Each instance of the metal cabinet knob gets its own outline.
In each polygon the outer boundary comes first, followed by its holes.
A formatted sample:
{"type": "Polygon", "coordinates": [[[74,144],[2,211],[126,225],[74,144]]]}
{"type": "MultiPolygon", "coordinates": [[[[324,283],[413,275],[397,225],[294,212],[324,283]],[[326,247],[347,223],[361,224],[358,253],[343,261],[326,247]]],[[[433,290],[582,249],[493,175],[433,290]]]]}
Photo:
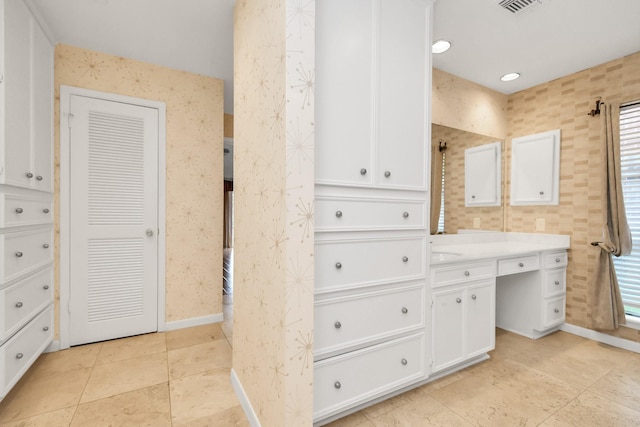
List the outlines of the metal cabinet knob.
{"type": "Polygon", "coordinates": [[[336,211],[335,215],[337,218],[341,218],[343,214],[342,215],[342,211],[338,210],[339,211],[336,211]]]}
{"type": "Polygon", "coordinates": [[[28,172],[26,174],[27,179],[28,178],[33,178],[34,175],[32,174],[34,173],[28,172]]]}
{"type": "Polygon", "coordinates": [[[41,246],[45,249],[48,249],[49,248],[49,244],[46,243],[41,246]]]}
{"type": "Polygon", "coordinates": [[[342,325],[341,326],[341,322],[337,321],[334,323],[334,327],[337,329],[340,329],[342,325]]]}
{"type": "Polygon", "coordinates": [[[342,264],[340,262],[336,262],[335,267],[336,269],[340,269],[342,268],[342,264]]]}
{"type": "Polygon", "coordinates": [[[49,285],[44,285],[43,288],[44,290],[48,290],[49,289],[49,285]]]}
{"type": "Polygon", "coordinates": [[[17,302],[15,305],[16,308],[21,308],[23,307],[23,303],[21,302],[17,302]]]}
{"type": "Polygon", "coordinates": [[[341,383],[338,381],[337,380],[334,384],[334,387],[337,389],[341,389],[341,383]]]}
{"type": "Polygon", "coordinates": [[[15,357],[17,358],[15,359],[19,359],[18,360],[23,358],[24,357],[23,353],[17,353],[15,357]]]}
{"type": "Polygon", "coordinates": [[[463,302],[462,301],[461,298],[456,298],[456,302],[459,303],[463,302]]]}
{"type": "Polygon", "coordinates": [[[555,308],[554,311],[555,313],[559,313],[561,311],[557,308],[555,308]]]}
{"type": "Polygon", "coordinates": [[[556,286],[560,284],[560,282],[559,281],[555,281],[555,284],[556,286]]]}
{"type": "Polygon", "coordinates": [[[524,267],[524,262],[523,264],[522,262],[518,264],[520,268],[521,267],[524,267]]]}
{"type": "Polygon", "coordinates": [[[43,208],[43,213],[47,214],[51,211],[47,208],[45,208],[44,210],[43,208]]]}
{"type": "Polygon", "coordinates": [[[16,251],[15,256],[19,258],[23,256],[23,252],[17,252],[16,251]]]}
{"type": "Polygon", "coordinates": [[[472,199],[476,199],[474,198],[477,196],[473,195],[471,197],[472,199]]]}
{"type": "Polygon", "coordinates": [[[560,258],[556,258],[555,261],[557,263],[561,262],[561,259],[560,258]]]}
{"type": "Polygon", "coordinates": [[[403,218],[405,218],[405,219],[409,217],[409,213],[408,212],[404,212],[403,214],[403,218]]]}
{"type": "Polygon", "coordinates": [[[387,178],[391,176],[391,172],[389,171],[385,171],[384,174],[385,177],[387,178]]]}
{"type": "Polygon", "coordinates": [[[474,294],[471,296],[472,300],[476,300],[477,298],[478,297],[474,294]]]}
{"type": "Polygon", "coordinates": [[[470,276],[470,272],[469,271],[465,271],[464,274],[466,276],[470,276]]]}
{"type": "Polygon", "coordinates": [[[360,174],[364,176],[365,174],[366,176],[367,170],[366,168],[363,168],[360,170],[360,174]]]}
{"type": "Polygon", "coordinates": [[[24,212],[23,208],[19,208],[21,207],[15,209],[16,214],[17,213],[20,214],[24,212]]]}
{"type": "Polygon", "coordinates": [[[46,332],[50,329],[49,328],[48,326],[44,326],[43,329],[44,332],[46,332]]]}
{"type": "Polygon", "coordinates": [[[544,191],[540,191],[539,193],[540,195],[544,195],[544,191]]]}
{"type": "Polygon", "coordinates": [[[408,363],[407,359],[404,358],[402,359],[401,360],[402,365],[407,365],[408,363]]]}
{"type": "Polygon", "coordinates": [[[38,175],[37,177],[36,175],[36,179],[39,181],[42,181],[43,179],[43,177],[38,175]]]}
{"type": "Polygon", "coordinates": [[[409,261],[407,260],[409,260],[407,256],[403,256],[403,257],[402,259],[404,263],[405,261],[405,263],[409,261]]]}
{"type": "Polygon", "coordinates": [[[153,229],[150,228],[145,231],[146,236],[151,237],[155,234],[154,233],[153,229]]]}
{"type": "Polygon", "coordinates": [[[405,307],[403,307],[401,311],[402,311],[403,314],[407,314],[408,313],[408,309],[405,307]]]}

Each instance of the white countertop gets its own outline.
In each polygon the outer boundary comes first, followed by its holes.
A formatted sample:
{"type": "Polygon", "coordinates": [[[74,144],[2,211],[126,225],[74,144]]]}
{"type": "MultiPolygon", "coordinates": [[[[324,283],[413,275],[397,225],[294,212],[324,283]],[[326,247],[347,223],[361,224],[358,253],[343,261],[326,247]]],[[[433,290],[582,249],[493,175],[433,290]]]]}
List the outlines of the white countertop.
{"type": "Polygon", "coordinates": [[[469,232],[452,235],[434,235],[430,237],[431,264],[440,264],[456,262],[492,258],[506,258],[545,251],[558,250],[567,250],[570,246],[570,235],[560,235],[524,233],[490,232],[469,232]]]}

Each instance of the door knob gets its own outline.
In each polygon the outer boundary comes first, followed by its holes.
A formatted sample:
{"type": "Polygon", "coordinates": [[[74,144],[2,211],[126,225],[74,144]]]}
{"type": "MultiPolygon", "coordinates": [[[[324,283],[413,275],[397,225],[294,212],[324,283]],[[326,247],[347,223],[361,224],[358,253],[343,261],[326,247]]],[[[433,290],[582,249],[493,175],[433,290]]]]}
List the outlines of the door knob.
{"type": "Polygon", "coordinates": [[[152,237],[154,235],[154,231],[150,228],[146,230],[146,234],[148,237],[152,237]]]}

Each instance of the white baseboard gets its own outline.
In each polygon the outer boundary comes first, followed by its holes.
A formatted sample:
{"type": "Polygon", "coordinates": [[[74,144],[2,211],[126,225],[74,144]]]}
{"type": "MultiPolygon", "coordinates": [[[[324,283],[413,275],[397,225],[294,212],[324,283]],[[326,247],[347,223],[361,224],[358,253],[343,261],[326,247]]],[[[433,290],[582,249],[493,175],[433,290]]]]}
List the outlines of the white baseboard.
{"type": "Polygon", "coordinates": [[[231,370],[231,382],[235,392],[247,418],[251,427],[261,427],[260,422],[254,410],[244,389],[241,384],[239,379],[233,368],[231,370]]]}
{"type": "Polygon", "coordinates": [[[560,327],[560,330],[609,345],[627,350],[638,353],[640,353],[640,343],[636,342],[613,336],[589,329],[566,323],[560,327]]]}
{"type": "Polygon", "coordinates": [[[218,323],[224,321],[223,313],[216,314],[192,318],[169,322],[165,322],[165,330],[168,331],[176,330],[191,327],[204,325],[214,323],[218,323]]]}
{"type": "Polygon", "coordinates": [[[61,349],[59,340],[55,340],[51,342],[47,348],[45,348],[44,353],[55,352],[60,350],[61,349]]]}

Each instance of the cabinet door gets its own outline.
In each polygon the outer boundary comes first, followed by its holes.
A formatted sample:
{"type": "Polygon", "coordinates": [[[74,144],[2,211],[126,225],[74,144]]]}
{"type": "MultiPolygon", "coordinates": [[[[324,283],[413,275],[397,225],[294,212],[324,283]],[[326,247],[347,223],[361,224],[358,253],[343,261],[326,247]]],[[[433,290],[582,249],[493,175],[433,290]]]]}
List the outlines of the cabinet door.
{"type": "Polygon", "coordinates": [[[471,148],[465,150],[465,206],[501,206],[501,146],[500,142],[493,143],[471,148]]]}
{"type": "Polygon", "coordinates": [[[373,94],[376,86],[373,79],[375,70],[374,55],[374,0],[323,0],[316,3],[316,63],[315,106],[316,122],[315,145],[315,178],[318,183],[339,185],[368,186],[372,185],[373,145],[373,94]]]}
{"type": "Polygon", "coordinates": [[[492,280],[491,282],[475,285],[468,288],[465,297],[465,305],[467,312],[467,346],[466,357],[472,357],[484,353],[491,350],[495,347],[495,282],[492,280]]]}
{"type": "Polygon", "coordinates": [[[464,345],[463,341],[464,325],[464,289],[454,289],[433,293],[433,300],[432,314],[433,320],[432,324],[433,330],[432,340],[433,354],[433,362],[432,372],[436,372],[460,362],[463,358],[464,354],[464,345]]]}
{"type": "Polygon", "coordinates": [[[421,190],[426,189],[426,173],[429,169],[427,151],[430,119],[428,115],[428,106],[431,64],[430,54],[431,8],[421,1],[409,0],[382,0],[380,12],[379,57],[378,135],[376,180],[379,187],[384,187],[421,190]]]}
{"type": "Polygon", "coordinates": [[[33,62],[32,69],[33,97],[33,154],[32,152],[34,177],[32,181],[35,188],[44,191],[53,192],[53,160],[52,156],[53,140],[53,80],[53,48],[45,34],[38,24],[34,22],[32,29],[33,62]]]}
{"type": "Polygon", "coordinates": [[[4,87],[4,129],[2,153],[3,157],[0,167],[0,182],[7,184],[26,187],[31,186],[33,175],[31,168],[31,130],[30,59],[30,48],[31,18],[28,10],[22,1],[4,1],[4,79],[2,83],[4,87]]]}
{"type": "Polygon", "coordinates": [[[557,205],[559,201],[559,180],[560,130],[557,130],[513,139],[512,144],[511,183],[511,205],[557,205]]]}

